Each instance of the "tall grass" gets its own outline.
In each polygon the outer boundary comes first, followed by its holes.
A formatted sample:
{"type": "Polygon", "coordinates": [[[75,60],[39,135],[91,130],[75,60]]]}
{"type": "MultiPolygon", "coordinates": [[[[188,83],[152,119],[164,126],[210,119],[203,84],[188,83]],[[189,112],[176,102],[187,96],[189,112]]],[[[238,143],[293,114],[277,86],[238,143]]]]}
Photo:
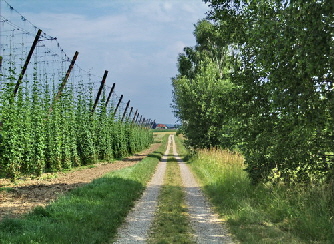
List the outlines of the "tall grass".
{"type": "Polygon", "coordinates": [[[334,238],[333,229],[333,213],[332,209],[333,201],[328,185],[315,185],[306,187],[301,185],[287,186],[283,184],[261,184],[256,186],[252,185],[244,170],[243,157],[236,153],[215,149],[209,150],[199,150],[196,155],[192,157],[190,165],[200,180],[206,192],[219,213],[227,222],[236,239],[243,243],[333,243],[334,238]]]}

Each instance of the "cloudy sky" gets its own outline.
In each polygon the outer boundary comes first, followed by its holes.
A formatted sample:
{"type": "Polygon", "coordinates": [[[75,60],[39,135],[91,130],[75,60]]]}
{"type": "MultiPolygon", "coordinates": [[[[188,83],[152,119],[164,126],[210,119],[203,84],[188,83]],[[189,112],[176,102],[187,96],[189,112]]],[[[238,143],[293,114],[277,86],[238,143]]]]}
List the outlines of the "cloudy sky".
{"type": "MultiPolygon", "coordinates": [[[[195,40],[193,35],[194,25],[198,20],[204,18],[209,8],[200,0],[5,0],[32,23],[50,36],[55,36],[68,56],[72,57],[75,51],[80,51],[77,63],[82,68],[102,77],[105,69],[109,71],[107,85],[111,86],[115,81],[118,94],[123,94],[125,100],[131,100],[131,106],[135,107],[144,117],[154,119],[159,123],[175,124],[176,120],[170,107],[172,100],[172,93],[171,78],[177,74],[177,57],[185,46],[195,46],[195,40]]],[[[2,6],[2,13],[6,10],[2,6]]]]}

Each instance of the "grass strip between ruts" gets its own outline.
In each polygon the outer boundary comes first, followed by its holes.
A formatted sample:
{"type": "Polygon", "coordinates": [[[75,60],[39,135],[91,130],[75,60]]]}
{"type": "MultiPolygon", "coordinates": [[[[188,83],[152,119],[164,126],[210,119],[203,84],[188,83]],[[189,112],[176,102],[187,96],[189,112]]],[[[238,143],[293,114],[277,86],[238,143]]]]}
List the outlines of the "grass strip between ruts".
{"type": "Polygon", "coordinates": [[[158,210],[157,210],[154,222],[150,231],[150,235],[148,243],[153,244],[157,243],[161,244],[166,243],[194,243],[192,235],[192,230],[190,226],[189,217],[187,214],[187,210],[184,201],[184,193],[181,186],[182,184],[179,167],[175,158],[168,158],[166,174],[163,186],[159,197],[158,210]]]}
{"type": "Polygon", "coordinates": [[[21,219],[4,219],[0,224],[0,244],[19,243],[21,244],[30,243],[60,243],[64,244],[69,243],[103,243],[115,237],[117,229],[122,223],[128,212],[134,206],[134,201],[138,199],[145,188],[146,184],[151,177],[165,149],[168,135],[166,135],[160,148],[156,151],[135,165],[118,171],[111,172],[83,187],[77,188],[63,196],[53,203],[45,207],[38,207],[21,219]]]}

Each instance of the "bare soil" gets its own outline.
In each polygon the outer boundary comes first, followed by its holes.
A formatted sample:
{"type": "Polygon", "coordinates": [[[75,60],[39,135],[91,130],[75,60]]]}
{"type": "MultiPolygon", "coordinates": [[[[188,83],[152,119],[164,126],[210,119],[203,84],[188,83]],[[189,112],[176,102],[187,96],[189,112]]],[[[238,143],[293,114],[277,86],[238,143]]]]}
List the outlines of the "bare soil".
{"type": "Polygon", "coordinates": [[[58,172],[55,179],[53,174],[45,174],[38,179],[24,179],[14,183],[7,179],[0,179],[0,188],[8,188],[8,191],[4,190],[0,191],[0,222],[4,217],[17,218],[30,211],[37,206],[44,206],[55,200],[61,195],[74,188],[79,187],[91,182],[93,180],[100,177],[109,172],[131,166],[139,162],[149,154],[157,149],[161,145],[158,143],[154,143],[150,148],[132,156],[119,161],[117,161],[110,163],[102,163],[94,164],[92,168],[78,170],[74,170],[70,172],[58,172]]]}

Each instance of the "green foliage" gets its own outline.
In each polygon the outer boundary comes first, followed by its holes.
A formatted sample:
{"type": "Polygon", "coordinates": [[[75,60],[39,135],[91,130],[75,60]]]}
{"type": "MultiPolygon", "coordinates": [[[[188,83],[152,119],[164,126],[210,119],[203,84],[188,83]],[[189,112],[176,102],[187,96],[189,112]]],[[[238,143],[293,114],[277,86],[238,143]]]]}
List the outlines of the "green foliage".
{"type": "Polygon", "coordinates": [[[184,53],[180,55],[178,60],[179,74],[173,79],[174,95],[174,107],[176,115],[183,123],[183,130],[190,146],[202,148],[216,146],[224,148],[234,148],[242,151],[245,157],[246,169],[253,183],[270,180],[272,170],[278,171],[280,180],[288,183],[305,182],[323,182],[333,176],[333,161],[321,159],[333,151],[333,89],[332,85],[334,65],[333,59],[334,35],[332,24],[334,20],[333,12],[334,2],[329,0],[317,1],[306,1],[302,0],[290,1],[257,0],[251,1],[207,0],[212,9],[207,20],[199,21],[194,32],[197,43],[194,48],[185,48],[184,53]]]}
{"type": "Polygon", "coordinates": [[[232,146],[232,144],[226,130],[223,126],[229,122],[230,118],[224,116],[227,111],[223,111],[216,106],[220,104],[229,104],[229,96],[233,91],[234,87],[233,84],[226,79],[220,79],[218,70],[216,65],[208,60],[204,60],[201,64],[198,74],[192,79],[181,77],[173,79],[175,109],[177,109],[176,115],[183,121],[183,125],[182,129],[188,139],[188,143],[192,146],[197,147],[214,146],[220,143],[227,147],[232,146]]]}
{"type": "Polygon", "coordinates": [[[147,183],[150,179],[155,170],[166,147],[167,137],[164,137],[163,143],[159,149],[135,165],[116,171],[111,172],[96,180],[82,187],[73,190],[46,207],[37,207],[30,213],[20,219],[5,219],[0,222],[0,244],[15,243],[53,243],[109,243],[116,235],[118,229],[133,206],[135,202],[141,195],[147,183]]]}
{"type": "Polygon", "coordinates": [[[63,90],[61,95],[56,100],[56,95],[58,91],[59,82],[41,71],[37,61],[34,65],[34,73],[31,80],[25,80],[14,97],[13,90],[17,75],[15,69],[10,67],[5,70],[7,76],[1,76],[2,86],[0,90],[0,102],[1,106],[0,119],[2,123],[1,129],[0,154],[0,174],[10,178],[15,181],[21,174],[32,174],[39,177],[43,173],[70,169],[77,166],[94,164],[99,161],[111,161],[116,158],[122,158],[146,148],[151,144],[153,137],[149,129],[130,122],[121,122],[114,117],[112,106],[106,107],[104,94],[97,110],[92,115],[93,88],[92,83],[85,84],[80,80],[78,85],[69,84],[63,90]]]}

